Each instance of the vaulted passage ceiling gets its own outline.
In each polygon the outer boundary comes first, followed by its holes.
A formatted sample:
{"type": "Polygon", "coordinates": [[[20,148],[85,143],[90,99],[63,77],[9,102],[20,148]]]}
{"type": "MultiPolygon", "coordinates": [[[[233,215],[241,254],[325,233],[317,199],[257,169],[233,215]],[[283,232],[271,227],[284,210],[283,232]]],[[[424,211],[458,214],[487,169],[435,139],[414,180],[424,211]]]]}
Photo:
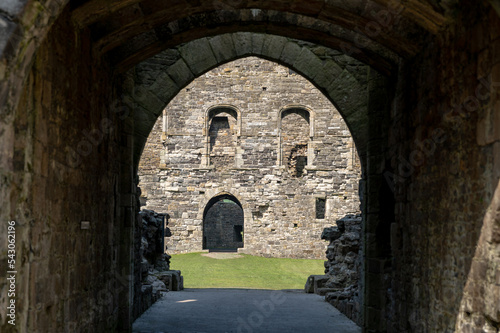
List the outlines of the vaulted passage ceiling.
{"type": "Polygon", "coordinates": [[[116,65],[117,71],[121,72],[163,50],[198,38],[239,31],[259,32],[306,40],[345,52],[386,74],[392,71],[399,57],[410,57],[418,52],[427,36],[438,32],[447,22],[445,14],[453,8],[440,6],[436,1],[406,1],[402,4],[392,0],[361,1],[287,0],[217,0],[211,1],[189,0],[165,1],[147,0],[109,1],[93,0],[78,4],[72,4],[72,19],[80,29],[88,28],[94,41],[93,51],[96,56],[107,56],[116,65]]]}

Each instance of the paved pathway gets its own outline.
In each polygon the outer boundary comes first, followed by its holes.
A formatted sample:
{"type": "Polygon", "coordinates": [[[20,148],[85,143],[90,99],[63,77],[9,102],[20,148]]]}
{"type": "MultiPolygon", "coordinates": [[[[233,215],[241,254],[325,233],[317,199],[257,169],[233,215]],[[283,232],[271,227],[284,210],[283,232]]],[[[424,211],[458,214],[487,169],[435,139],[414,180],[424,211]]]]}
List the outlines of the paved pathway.
{"type": "Polygon", "coordinates": [[[306,294],[299,290],[284,290],[280,291],[235,289],[188,289],[178,292],[170,292],[158,301],[139,318],[135,322],[133,326],[133,332],[140,333],[160,332],[171,333],[264,333],[268,332],[305,333],[360,333],[361,329],[332,306],[324,301],[324,297],[313,294],[306,294]]]}

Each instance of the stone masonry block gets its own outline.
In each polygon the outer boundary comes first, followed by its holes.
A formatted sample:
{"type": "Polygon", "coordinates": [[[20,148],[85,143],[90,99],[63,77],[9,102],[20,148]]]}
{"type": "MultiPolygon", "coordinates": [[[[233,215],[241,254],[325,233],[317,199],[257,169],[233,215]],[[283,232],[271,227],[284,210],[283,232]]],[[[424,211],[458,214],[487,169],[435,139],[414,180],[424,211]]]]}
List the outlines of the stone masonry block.
{"type": "Polygon", "coordinates": [[[161,73],[158,77],[154,84],[150,87],[151,91],[162,103],[156,105],[161,107],[162,110],[166,105],[179,91],[179,87],[172,79],[167,73],[161,73]]]}
{"type": "Polygon", "coordinates": [[[252,49],[252,38],[253,34],[252,33],[244,32],[238,32],[240,33],[236,33],[232,34],[233,42],[235,49],[237,55],[239,56],[252,54],[253,50],[252,49]]]}
{"type": "Polygon", "coordinates": [[[147,110],[155,111],[156,110],[162,110],[165,106],[165,102],[156,96],[151,90],[147,90],[139,86],[134,90],[133,100],[139,105],[143,107],[147,110]]]}
{"type": "Polygon", "coordinates": [[[171,291],[180,291],[184,289],[183,284],[183,278],[181,274],[181,271],[177,270],[168,270],[170,271],[165,271],[160,273],[157,277],[163,282],[164,282],[167,288],[171,291]]]}
{"type": "Polygon", "coordinates": [[[320,294],[320,289],[324,288],[325,285],[329,278],[327,275],[316,275],[314,278],[314,284],[313,282],[314,288],[314,293],[316,294],[320,294]]]}
{"type": "MultiPolygon", "coordinates": [[[[366,109],[367,99],[365,94],[366,90],[362,88],[353,76],[345,69],[327,88],[326,86],[327,95],[335,101],[344,117],[348,117],[353,120],[354,114],[357,114],[364,118],[366,116],[365,112],[360,112],[360,110],[366,109]]],[[[366,119],[360,119],[360,121],[366,121],[366,119]]],[[[354,131],[356,129],[350,129],[354,131]]]]}
{"type": "Polygon", "coordinates": [[[321,87],[326,88],[335,80],[340,76],[343,71],[340,67],[334,60],[329,60],[324,62],[322,71],[318,72],[318,74],[314,77],[314,81],[321,87]]]}
{"type": "Polygon", "coordinates": [[[302,48],[296,43],[290,41],[286,43],[280,58],[280,60],[289,65],[293,65],[295,61],[299,56],[302,51],[302,48]]]}
{"type": "Polygon", "coordinates": [[[325,296],[327,293],[331,293],[337,291],[337,289],[333,288],[316,288],[318,289],[314,292],[317,294],[321,296],[325,296]]]}
{"type": "Polygon", "coordinates": [[[306,294],[307,293],[314,293],[314,280],[316,275],[310,275],[307,280],[304,289],[306,294]]]}
{"type": "Polygon", "coordinates": [[[252,53],[258,55],[262,54],[262,52],[264,41],[264,34],[252,34],[252,53]]]}
{"type": "Polygon", "coordinates": [[[191,70],[194,75],[197,76],[203,73],[209,69],[217,65],[217,60],[215,56],[212,51],[210,44],[207,38],[203,38],[191,42],[181,47],[180,50],[181,55],[191,70]]]}
{"type": "Polygon", "coordinates": [[[283,51],[284,47],[287,42],[287,39],[283,37],[274,36],[268,35],[266,35],[263,46],[262,50],[262,54],[271,58],[278,59],[279,59],[283,51]]]}
{"type": "Polygon", "coordinates": [[[317,72],[321,71],[323,66],[322,62],[313,52],[306,48],[303,48],[299,56],[296,60],[293,66],[298,71],[302,73],[306,78],[311,79],[315,76],[317,72]]]}
{"type": "Polygon", "coordinates": [[[175,82],[177,86],[181,87],[186,85],[194,79],[194,76],[188,66],[182,58],[175,63],[170,66],[167,70],[167,72],[171,79],[175,82]]]}
{"type": "Polygon", "coordinates": [[[233,40],[230,34],[225,34],[210,38],[209,41],[213,52],[218,62],[221,62],[233,59],[237,56],[233,40]]]}
{"type": "Polygon", "coordinates": [[[26,0],[3,0],[0,4],[0,11],[2,11],[9,14],[9,16],[16,16],[22,9],[28,1],[26,0]]]}
{"type": "MultiPolygon", "coordinates": [[[[138,134],[147,136],[150,130],[151,130],[151,126],[155,121],[157,117],[155,113],[152,111],[144,109],[140,107],[138,107],[134,115],[135,129],[135,133],[138,134]]],[[[136,144],[135,141],[134,144],[136,144]]]]}
{"type": "Polygon", "coordinates": [[[493,319],[496,323],[500,323],[500,302],[498,301],[500,298],[500,286],[490,285],[488,287],[488,294],[492,296],[486,298],[485,303],[485,311],[489,318],[493,319]]]}

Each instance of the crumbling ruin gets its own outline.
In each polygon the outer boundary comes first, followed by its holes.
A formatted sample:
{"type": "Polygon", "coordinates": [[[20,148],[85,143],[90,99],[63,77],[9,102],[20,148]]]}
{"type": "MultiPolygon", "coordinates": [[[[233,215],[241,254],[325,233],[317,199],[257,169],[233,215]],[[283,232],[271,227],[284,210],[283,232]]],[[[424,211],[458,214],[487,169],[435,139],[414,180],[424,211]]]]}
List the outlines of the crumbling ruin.
{"type": "Polygon", "coordinates": [[[137,305],[135,309],[134,317],[136,318],[152,305],[155,301],[161,297],[163,292],[183,290],[183,278],[180,271],[176,270],[170,270],[170,262],[171,256],[166,253],[165,238],[172,235],[168,226],[168,215],[164,214],[159,214],[153,211],[147,210],[143,210],[138,213],[139,219],[137,219],[143,223],[137,224],[138,232],[135,234],[140,236],[140,241],[136,242],[135,254],[137,271],[135,278],[135,301],[137,305]]]}
{"type": "Polygon", "coordinates": [[[360,297],[359,280],[361,276],[361,226],[362,219],[360,215],[348,215],[336,221],[336,226],[325,228],[320,238],[329,241],[326,252],[325,271],[325,275],[313,275],[308,278],[305,288],[306,292],[310,293],[314,292],[320,295],[324,295],[326,300],[355,322],[360,324],[360,309],[361,301],[360,297]]]}

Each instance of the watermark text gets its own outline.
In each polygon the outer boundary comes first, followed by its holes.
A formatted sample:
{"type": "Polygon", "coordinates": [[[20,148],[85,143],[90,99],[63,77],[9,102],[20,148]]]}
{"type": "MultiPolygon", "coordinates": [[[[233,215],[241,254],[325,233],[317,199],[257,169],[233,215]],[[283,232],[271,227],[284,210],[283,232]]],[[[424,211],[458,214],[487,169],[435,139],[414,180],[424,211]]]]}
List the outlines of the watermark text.
{"type": "Polygon", "coordinates": [[[8,294],[7,292],[8,300],[7,311],[8,323],[11,325],[15,325],[16,317],[16,276],[17,272],[15,266],[16,268],[16,236],[15,221],[9,221],[7,231],[7,245],[8,249],[7,268],[7,278],[8,294]]]}

